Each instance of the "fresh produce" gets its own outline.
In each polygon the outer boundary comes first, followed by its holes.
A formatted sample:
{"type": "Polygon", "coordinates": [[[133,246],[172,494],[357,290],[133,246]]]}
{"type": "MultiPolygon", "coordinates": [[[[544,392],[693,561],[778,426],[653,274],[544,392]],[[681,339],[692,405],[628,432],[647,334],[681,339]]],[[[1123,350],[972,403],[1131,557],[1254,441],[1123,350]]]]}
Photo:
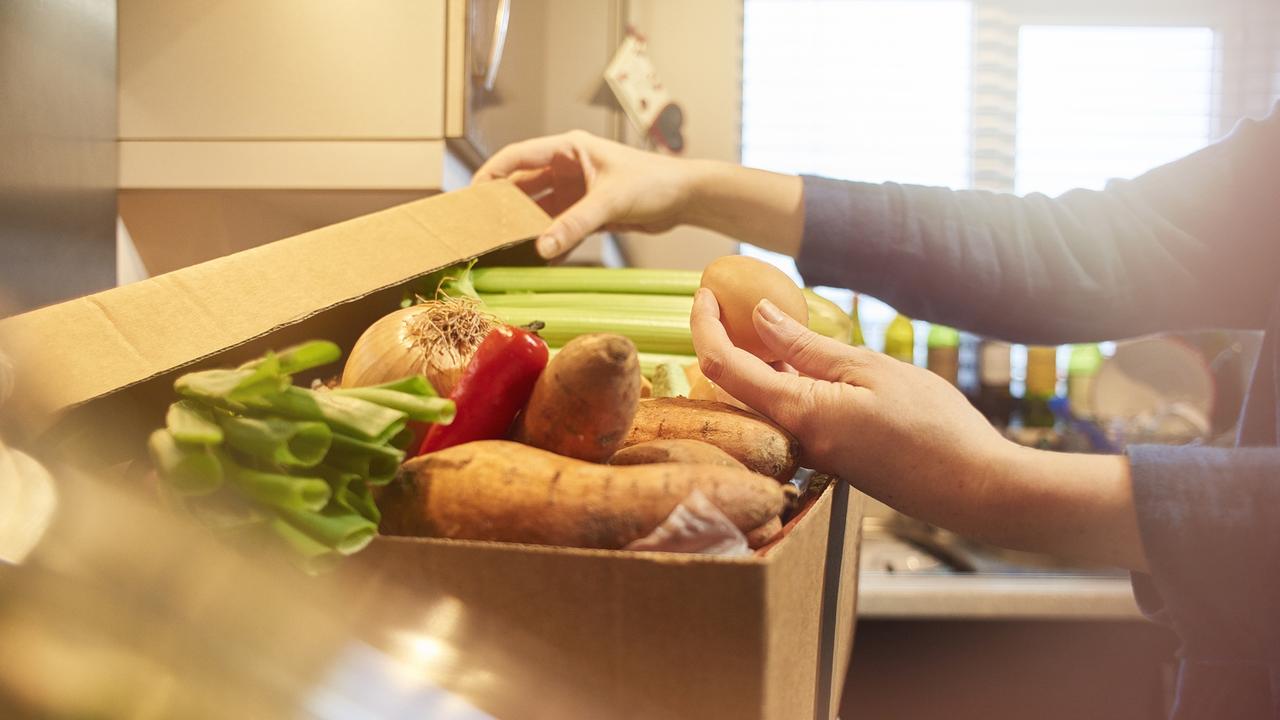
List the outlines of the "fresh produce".
{"type": "Polygon", "coordinates": [[[775,517],[760,526],[752,530],[745,533],[747,541],[749,547],[753,549],[761,547],[772,541],[782,531],[783,525],[780,517],[775,517]]]}
{"type": "Polygon", "coordinates": [[[744,464],[748,469],[784,482],[792,478],[799,464],[799,444],[792,435],[767,419],[722,403],[679,398],[653,398],[639,402],[633,424],[623,444],[623,448],[658,439],[691,439],[710,443],[744,464]]]}
{"type": "Polygon", "coordinates": [[[405,463],[401,477],[381,490],[379,501],[384,510],[382,531],[388,534],[513,542],[616,550],[652,532],[693,490],[698,489],[741,530],[750,532],[778,516],[785,503],[783,491],[773,480],[748,471],[723,466],[662,464],[619,467],[593,464],[507,441],[473,442],[417,458],[405,463]]]}
{"type": "Polygon", "coordinates": [[[471,279],[475,291],[482,294],[491,293],[534,292],[542,293],[561,292],[584,293],[589,292],[692,296],[698,287],[698,276],[697,272],[672,270],[553,267],[494,267],[473,269],[471,279]]]}
{"type": "Polygon", "coordinates": [[[353,347],[342,373],[341,386],[347,388],[379,385],[422,374],[437,393],[448,397],[482,341],[497,323],[475,300],[464,297],[443,297],[392,312],[377,321],[362,334],[353,347]]]}
{"type": "Polygon", "coordinates": [[[806,301],[808,312],[808,324],[809,328],[820,334],[847,344],[851,342],[853,330],[853,318],[847,314],[835,303],[819,295],[810,288],[803,288],[802,292],[806,301]]]}
{"type": "Polygon", "coordinates": [[[678,362],[664,362],[658,366],[653,375],[653,397],[690,397],[690,384],[686,375],[684,365],[678,362]]]}
{"type": "MultiPolygon", "coordinates": [[[[481,343],[450,396],[456,405],[458,418],[450,424],[432,425],[419,447],[419,454],[433,452],[464,443],[506,437],[516,416],[528,401],[538,378],[548,363],[547,345],[535,332],[511,326],[498,326],[491,330],[481,343]]],[[[635,391],[634,377],[629,376],[628,381],[635,391]]]]}
{"type": "Polygon", "coordinates": [[[631,465],[665,463],[716,465],[746,469],[743,464],[716,446],[702,441],[689,439],[662,439],[643,442],[620,449],[609,460],[610,465],[631,465]]]}
{"type": "Polygon", "coordinates": [[[264,529],[293,550],[303,566],[315,570],[364,547],[374,537],[380,516],[370,488],[389,482],[397,471],[410,438],[407,422],[449,423],[454,417],[454,402],[437,397],[426,379],[416,376],[369,388],[313,391],[292,385],[292,375],[337,361],[341,351],[331,342],[315,341],[274,353],[236,368],[205,370],[180,376],[173,387],[182,398],[168,408],[165,427],[152,433],[147,447],[166,496],[208,524],[245,530],[264,529]]]}
{"type": "Polygon", "coordinates": [[[761,341],[755,330],[752,318],[755,308],[762,299],[768,299],[784,313],[807,325],[809,318],[805,296],[792,280],[780,270],[765,262],[745,256],[731,255],[716,259],[704,269],[700,284],[714,293],[720,307],[720,320],[733,344],[767,361],[779,359],[761,341]]]}
{"type": "Polygon", "coordinates": [[[639,398],[639,368],[634,344],[623,336],[607,334],[592,334],[574,338],[549,362],[534,386],[515,433],[515,439],[526,444],[562,455],[592,462],[605,462],[617,449],[628,432],[639,398]]]}
{"type": "MultiPolygon", "coordinates": [[[[688,319],[701,274],[695,271],[673,270],[543,267],[501,267],[468,269],[464,267],[447,270],[445,283],[427,287],[425,292],[478,299],[499,321],[519,326],[537,320],[545,324],[542,334],[554,352],[569,340],[581,334],[612,333],[627,336],[637,345],[643,374],[650,378],[661,362],[694,363],[688,319]]],[[[809,311],[810,327],[823,334],[848,342],[852,321],[832,303],[811,292],[802,295],[809,311]]],[[[755,284],[755,275],[744,275],[735,281],[750,286],[755,284]]],[[[775,281],[779,272],[765,265],[775,281]]],[[[749,271],[760,267],[751,261],[749,271]]]]}

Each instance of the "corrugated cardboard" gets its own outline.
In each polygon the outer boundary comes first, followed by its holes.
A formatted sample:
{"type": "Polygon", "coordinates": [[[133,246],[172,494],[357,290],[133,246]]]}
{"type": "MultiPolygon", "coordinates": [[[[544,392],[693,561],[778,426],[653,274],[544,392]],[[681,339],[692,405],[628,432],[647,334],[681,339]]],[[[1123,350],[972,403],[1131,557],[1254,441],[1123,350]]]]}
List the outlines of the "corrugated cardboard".
{"type": "MultiPolygon", "coordinates": [[[[424,676],[466,697],[479,707],[501,718],[833,718],[852,643],[861,497],[837,485],[827,490],[765,555],[731,559],[658,553],[612,552],[428,539],[382,538],[343,568],[353,612],[363,615],[373,640],[415,659],[424,676]],[[387,613],[393,595],[411,599],[387,613]]],[[[442,266],[505,248],[536,235],[549,219],[512,185],[491,184],[413,202],[114,290],[0,321],[0,344],[18,361],[18,406],[57,446],[94,459],[138,455],[146,430],[161,424],[175,374],[193,366],[230,363],[309,337],[328,337],[347,347],[364,327],[395,306],[407,282],[442,266]]]]}

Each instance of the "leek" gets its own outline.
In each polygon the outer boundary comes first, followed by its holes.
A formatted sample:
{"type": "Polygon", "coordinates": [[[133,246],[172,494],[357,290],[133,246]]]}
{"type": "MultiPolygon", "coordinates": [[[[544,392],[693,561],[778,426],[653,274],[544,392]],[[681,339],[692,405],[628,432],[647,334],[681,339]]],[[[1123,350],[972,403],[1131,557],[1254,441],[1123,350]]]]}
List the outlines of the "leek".
{"type": "Polygon", "coordinates": [[[471,271],[471,281],[477,293],[545,292],[561,292],[629,293],[655,295],[693,295],[700,283],[701,274],[697,271],[663,270],[629,268],[624,269],[565,267],[493,267],[489,268],[476,268],[471,271]]]}

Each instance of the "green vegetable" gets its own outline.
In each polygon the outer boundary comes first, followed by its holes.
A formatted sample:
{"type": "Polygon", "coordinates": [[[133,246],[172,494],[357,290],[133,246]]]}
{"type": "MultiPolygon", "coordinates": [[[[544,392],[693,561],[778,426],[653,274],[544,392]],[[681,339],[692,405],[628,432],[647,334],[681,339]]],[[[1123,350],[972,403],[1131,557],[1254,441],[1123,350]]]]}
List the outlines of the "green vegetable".
{"type": "Polygon", "coordinates": [[[154,432],[147,445],[170,506],[187,509],[205,525],[221,533],[256,538],[259,531],[277,539],[307,572],[317,572],[367,545],[376,534],[380,516],[371,488],[395,476],[413,434],[408,421],[450,423],[455,411],[453,402],[439,397],[424,376],[413,376],[375,387],[317,392],[293,385],[292,373],[310,370],[340,358],[335,344],[318,340],[269,354],[233,369],[203,370],[180,376],[173,386],[181,398],[167,409],[165,428],[154,432]]]}
{"type": "Polygon", "coordinates": [[[698,271],[556,267],[492,267],[473,269],[470,274],[471,283],[478,293],[523,292],[582,292],[627,293],[658,295],[693,295],[699,285],[701,275],[698,271]]]}
{"type": "Polygon", "coordinates": [[[232,416],[227,415],[219,419],[226,436],[228,445],[250,456],[264,459],[273,465],[302,468],[312,467],[320,462],[329,451],[333,432],[324,423],[312,421],[294,421],[275,418],[258,419],[232,416]]]}
{"type": "Polygon", "coordinates": [[[364,400],[405,413],[409,420],[432,423],[450,423],[455,415],[455,403],[451,400],[435,397],[426,397],[375,387],[362,387],[334,390],[331,394],[364,400]]]}
{"type": "Polygon", "coordinates": [[[215,445],[221,444],[223,440],[223,431],[214,418],[213,413],[206,407],[192,400],[182,400],[171,404],[166,416],[166,427],[177,442],[194,444],[215,445]]]}
{"type": "Polygon", "coordinates": [[[168,429],[153,431],[148,442],[149,451],[157,470],[180,495],[205,495],[213,492],[222,486],[224,479],[223,469],[218,459],[208,446],[179,443],[168,429]]]}
{"type": "Polygon", "coordinates": [[[503,323],[520,326],[528,325],[536,321],[545,324],[538,332],[551,346],[561,346],[577,336],[592,333],[609,333],[622,335],[631,339],[639,351],[691,355],[693,350],[688,317],[679,315],[653,316],[621,310],[596,310],[588,309],[492,307],[487,309],[503,323]]]}
{"type": "Polygon", "coordinates": [[[652,393],[653,397],[689,397],[691,389],[682,364],[675,362],[664,362],[657,366],[652,379],[653,385],[652,393]]]}

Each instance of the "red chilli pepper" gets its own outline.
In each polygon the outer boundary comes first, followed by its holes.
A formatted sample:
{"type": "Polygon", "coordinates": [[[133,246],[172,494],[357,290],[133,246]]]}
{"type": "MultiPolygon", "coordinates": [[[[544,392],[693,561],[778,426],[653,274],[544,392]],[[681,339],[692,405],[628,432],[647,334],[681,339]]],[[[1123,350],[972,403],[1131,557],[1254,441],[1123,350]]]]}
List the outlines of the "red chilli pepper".
{"type": "Polygon", "coordinates": [[[536,380],[548,362],[548,348],[544,340],[532,331],[509,326],[499,326],[491,331],[482,341],[450,396],[457,406],[455,420],[449,425],[432,424],[419,449],[418,454],[433,452],[471,441],[505,438],[517,414],[528,402],[536,380]]]}

